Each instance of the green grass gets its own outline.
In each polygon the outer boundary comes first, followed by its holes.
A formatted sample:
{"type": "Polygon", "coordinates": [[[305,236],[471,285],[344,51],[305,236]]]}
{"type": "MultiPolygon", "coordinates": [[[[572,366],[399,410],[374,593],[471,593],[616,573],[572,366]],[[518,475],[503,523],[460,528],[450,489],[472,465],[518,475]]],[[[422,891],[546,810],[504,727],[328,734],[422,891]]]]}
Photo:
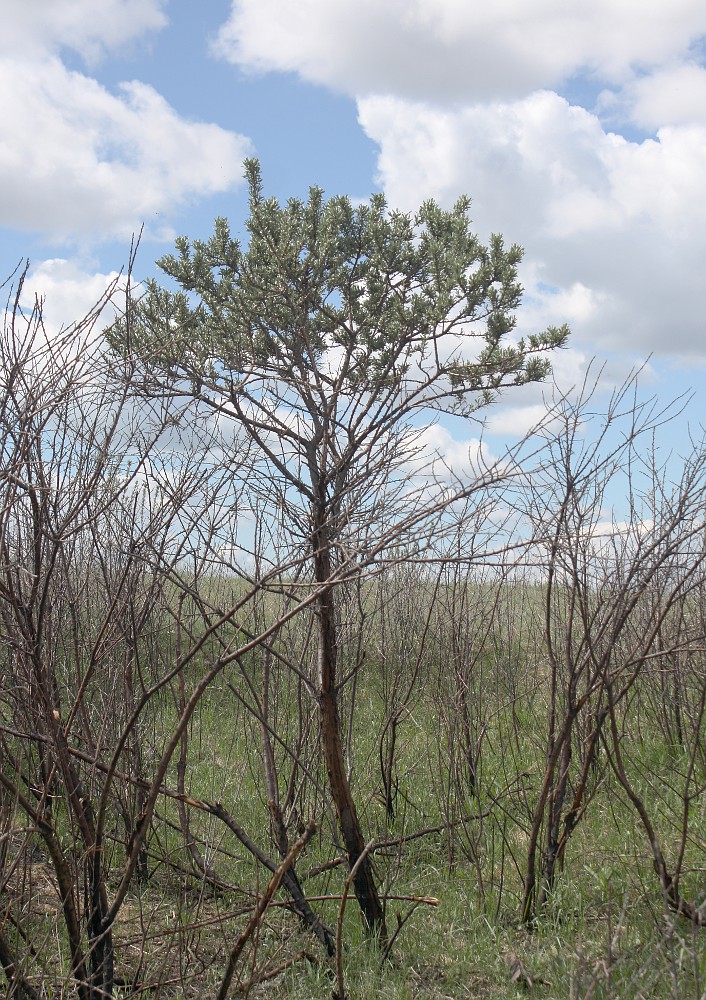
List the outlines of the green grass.
{"type": "MultiPolygon", "coordinates": [[[[515,756],[527,762],[528,773],[521,786],[493,805],[509,781],[505,749],[510,741],[511,713],[495,713],[486,731],[480,797],[446,798],[455,811],[490,811],[482,824],[468,824],[465,849],[459,828],[452,862],[445,833],[430,835],[376,861],[383,891],[399,896],[439,898],[439,906],[418,905],[400,931],[388,960],[379,968],[380,954],[364,936],[354,897],[349,898],[344,925],[344,973],[349,997],[442,998],[486,997],[501,1000],[525,996],[531,980],[533,993],[548,998],[587,997],[698,997],[706,985],[706,948],[688,924],[665,914],[643,831],[614,779],[606,778],[571,838],[551,896],[531,932],[518,925],[527,806],[533,801],[541,774],[536,721],[541,706],[528,700],[514,719],[520,730],[512,738],[515,756]],[[479,867],[485,894],[479,893],[479,867]]],[[[423,691],[412,714],[401,724],[399,744],[400,812],[391,824],[382,809],[376,756],[383,706],[379,677],[365,677],[356,697],[353,782],[367,835],[384,839],[444,822],[431,748],[440,745],[443,758],[450,754],[449,738],[423,691]]],[[[267,836],[268,817],[259,760],[259,726],[237,711],[234,728],[225,724],[229,695],[220,686],[204,701],[193,726],[188,780],[192,795],[214,798],[214,768],[219,775],[218,795],[263,848],[275,856],[267,836]]],[[[656,815],[666,817],[665,850],[676,836],[675,811],[680,803],[669,783],[676,769],[686,766],[686,756],[660,743],[656,737],[648,748],[635,744],[635,786],[648,797],[656,815]]],[[[253,988],[252,997],[330,998],[334,982],[322,956],[314,963],[302,959],[277,979],[253,988]]],[[[256,963],[275,964],[302,949],[317,955],[317,946],[282,909],[272,910],[258,940],[256,963]]],[[[336,853],[325,825],[299,864],[299,872],[323,863],[336,853]]],[[[223,876],[241,883],[256,876],[256,868],[235,842],[228,847],[243,859],[218,862],[223,876]]],[[[344,876],[341,868],[304,884],[310,895],[340,895],[344,876]]],[[[414,903],[389,900],[388,925],[392,933],[414,903]]],[[[334,926],[339,902],[316,904],[325,921],[334,926]]],[[[194,815],[194,827],[204,836],[214,836],[214,823],[194,815]]],[[[704,831],[701,817],[694,817],[692,853],[704,831]]]]}
{"type": "MultiPolygon", "coordinates": [[[[385,963],[363,931],[355,898],[350,895],[343,924],[343,970],[349,998],[513,999],[531,994],[551,1000],[701,998],[706,988],[706,932],[665,911],[647,838],[631,803],[608,768],[599,767],[591,780],[595,793],[570,839],[548,900],[530,930],[519,925],[529,828],[543,775],[547,729],[546,663],[514,642],[510,661],[497,659],[497,636],[479,654],[466,648],[468,674],[454,673],[459,660],[442,654],[447,637],[440,632],[421,665],[412,697],[400,716],[396,760],[396,814],[391,820],[385,813],[378,756],[381,732],[412,676],[419,625],[406,627],[406,606],[382,656],[379,636],[372,627],[364,638],[368,648],[354,694],[350,680],[340,694],[344,735],[351,720],[351,781],[366,839],[391,840],[451,822],[453,826],[376,853],[375,864],[391,935],[403,924],[385,963]],[[460,683],[466,680],[477,759],[478,794],[472,795],[464,765],[463,731],[457,710],[460,683]],[[416,899],[436,897],[435,907],[416,899]]],[[[134,884],[115,928],[119,975],[139,974],[145,984],[160,985],[157,996],[204,1000],[215,995],[228,955],[269,875],[216,818],[191,807],[191,830],[220,878],[239,888],[236,892],[216,891],[194,876],[173,798],[162,797],[149,838],[151,879],[134,884]]],[[[277,862],[262,767],[262,736],[259,723],[242,705],[262,692],[262,660],[255,652],[241,666],[230,665],[202,698],[190,724],[186,792],[194,798],[223,803],[258,846],[277,862]]],[[[319,755],[316,707],[284,666],[274,666],[271,681],[270,722],[282,741],[273,743],[283,801],[295,753],[299,760],[289,836],[294,840],[302,823],[313,817],[321,827],[296,866],[308,897],[332,897],[311,905],[334,928],[346,875],[341,865],[304,880],[304,874],[337,858],[340,849],[326,793],[326,774],[319,755]]],[[[689,733],[683,748],[669,743],[655,714],[660,705],[655,679],[644,677],[620,720],[622,753],[634,788],[647,804],[669,864],[675,864],[682,823],[682,787],[692,762],[689,747],[700,734],[689,733]]],[[[286,907],[282,891],[244,954],[238,971],[244,981],[308,952],[280,975],[253,987],[249,996],[275,1000],[330,1000],[335,983],[320,946],[286,907]]],[[[49,867],[42,863],[47,887],[37,904],[25,883],[40,876],[40,866],[27,865],[12,876],[9,893],[24,930],[42,954],[26,967],[53,969],[55,993],[67,968],[67,950],[49,867]]],[[[703,860],[706,832],[703,756],[695,755],[682,889],[687,898],[700,902],[706,895],[703,860]]],[[[177,718],[175,685],[152,698],[141,724],[146,769],[159,757],[177,718]]],[[[80,884],[82,857],[72,846],[76,833],[60,800],[56,823],[80,884]]],[[[109,844],[109,895],[115,891],[122,864],[122,844],[109,844]]],[[[186,677],[189,690],[208,667],[215,645],[190,664],[186,677]]],[[[341,676],[355,663],[354,639],[341,647],[341,676]]],[[[313,671],[313,649],[295,649],[302,671],[313,671]]],[[[579,772],[579,745],[572,759],[570,786],[579,772]]],[[[694,671],[689,699],[695,705],[700,675],[694,671]]],[[[175,788],[177,752],[165,782],[175,788]]],[[[300,644],[305,631],[293,629],[285,641],[300,644]]],[[[120,840],[122,822],[116,810],[110,821],[120,840]]],[[[12,929],[11,944],[22,952],[23,939],[12,929]]]]}

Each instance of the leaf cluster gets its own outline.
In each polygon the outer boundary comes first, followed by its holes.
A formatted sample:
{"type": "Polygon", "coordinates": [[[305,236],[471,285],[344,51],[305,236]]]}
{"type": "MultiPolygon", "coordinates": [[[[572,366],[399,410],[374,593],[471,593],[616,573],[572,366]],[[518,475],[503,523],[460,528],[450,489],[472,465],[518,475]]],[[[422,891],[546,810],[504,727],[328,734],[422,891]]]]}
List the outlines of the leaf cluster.
{"type": "Polygon", "coordinates": [[[263,196],[259,163],[252,159],[245,163],[250,196],[246,246],[233,237],[228,221],[219,217],[209,241],[177,239],[175,252],[157,263],[180,290],[172,292],[152,282],[129,318],[111,333],[114,348],[138,353],[151,368],[235,396],[255,379],[284,384],[305,397],[332,394],[377,400],[467,412],[491,400],[502,387],[540,380],[549,370],[546,352],[565,343],[569,330],[552,328],[524,340],[510,341],[522,292],[516,273],[523,252],[516,244],[507,248],[497,235],[485,247],[471,231],[468,198],[460,198],[449,211],[428,200],[413,214],[390,210],[382,194],[355,206],[348,197],[325,198],[320,188],[312,188],[306,201],[293,198],[284,205],[263,196]]]}

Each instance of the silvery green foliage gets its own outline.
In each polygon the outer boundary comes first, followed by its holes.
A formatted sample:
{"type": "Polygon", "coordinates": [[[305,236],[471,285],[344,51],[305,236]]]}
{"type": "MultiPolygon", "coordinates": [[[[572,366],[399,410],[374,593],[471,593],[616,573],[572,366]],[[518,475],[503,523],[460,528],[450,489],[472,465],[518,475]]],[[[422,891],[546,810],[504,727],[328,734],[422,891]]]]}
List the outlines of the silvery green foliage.
{"type": "Polygon", "coordinates": [[[374,194],[367,203],[355,206],[347,196],[325,199],[321,190],[313,187],[306,202],[292,198],[284,205],[263,196],[258,162],[246,162],[250,194],[247,247],[232,238],[227,220],[219,218],[209,242],[177,239],[177,253],[160,259],[159,267],[183,289],[174,294],[152,282],[129,322],[111,333],[113,346],[138,352],[154,371],[189,381],[198,392],[205,386],[231,399],[251,395],[259,401],[271,390],[312,420],[334,394],[344,406],[366,409],[381,403],[391,425],[420,407],[469,413],[493,400],[502,387],[543,380],[550,368],[547,352],[566,343],[567,327],[555,328],[510,343],[522,290],[516,275],[522,251],[516,244],[507,249],[499,235],[484,247],[470,230],[469,199],[461,198],[449,212],[427,200],[414,216],[389,209],[383,196],[374,194]]]}

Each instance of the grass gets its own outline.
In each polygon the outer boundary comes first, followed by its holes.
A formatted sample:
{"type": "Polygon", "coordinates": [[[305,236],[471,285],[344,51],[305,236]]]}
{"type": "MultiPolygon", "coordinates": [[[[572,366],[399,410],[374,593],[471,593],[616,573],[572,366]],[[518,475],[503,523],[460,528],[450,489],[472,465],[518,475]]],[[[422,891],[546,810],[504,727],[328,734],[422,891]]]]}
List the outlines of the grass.
{"type": "MultiPolygon", "coordinates": [[[[463,648],[442,658],[446,635],[440,630],[426,657],[416,663],[411,652],[420,641],[419,623],[406,628],[404,615],[419,613],[412,602],[398,610],[397,627],[386,631],[385,657],[380,655],[380,636],[371,629],[354,693],[350,681],[340,693],[344,736],[350,723],[351,781],[366,837],[401,842],[374,855],[390,933],[399,930],[387,961],[365,936],[354,897],[349,898],[343,923],[343,969],[348,997],[514,1000],[529,994],[547,999],[701,1000],[706,988],[706,933],[665,910],[645,833],[629,800],[606,765],[609,744],[603,744],[592,784],[595,793],[570,839],[548,901],[529,930],[519,921],[530,825],[545,767],[548,700],[546,669],[521,622],[527,655],[515,640],[511,656],[498,661],[495,635],[480,649],[463,648]],[[378,752],[387,718],[400,707],[395,762],[396,816],[386,816],[378,752]],[[479,781],[475,796],[469,786],[458,700],[464,683],[479,781]],[[402,843],[402,838],[431,827],[446,828],[402,843]],[[402,700],[415,668],[417,677],[408,703],[402,700]],[[437,907],[414,901],[435,896],[437,907]]],[[[190,808],[191,830],[219,877],[239,891],[217,891],[195,875],[181,834],[175,799],[163,797],[150,833],[150,879],[133,885],[115,927],[118,975],[158,987],[158,997],[201,1000],[214,996],[229,953],[270,875],[222,824],[206,812],[190,808]]],[[[223,803],[250,836],[276,863],[262,765],[262,731],[251,707],[262,690],[262,661],[256,654],[227,668],[202,699],[190,724],[186,791],[192,798],[223,803]]],[[[270,682],[269,719],[282,801],[292,783],[289,837],[294,840],[301,824],[313,816],[321,828],[296,866],[305,892],[324,921],[335,928],[345,877],[343,865],[304,877],[339,856],[335,823],[326,799],[326,775],[318,752],[316,707],[289,670],[277,665],[270,682]]],[[[706,817],[702,753],[692,756],[698,725],[681,748],[669,743],[657,716],[661,704],[648,675],[623,710],[621,749],[635,790],[646,802],[671,865],[678,851],[683,811],[683,785],[693,765],[682,891],[698,903],[703,887],[706,817]]],[[[254,981],[248,995],[269,1000],[330,1000],[334,986],[331,969],[313,936],[302,930],[282,891],[248,946],[238,970],[241,982],[254,981]],[[279,968],[280,974],[258,983],[260,975],[279,968]]],[[[5,932],[36,983],[38,967],[46,970],[47,997],[67,983],[67,949],[51,867],[8,851],[5,932]]],[[[152,698],[141,728],[146,765],[158,757],[178,715],[173,689],[152,698]]],[[[57,825],[80,890],[83,862],[65,806],[57,805],[57,825]]],[[[115,891],[122,864],[123,823],[117,812],[110,822],[117,839],[109,845],[108,895],[115,891]]],[[[341,674],[357,662],[355,636],[341,648],[341,674]]],[[[187,687],[196,683],[208,663],[208,651],[188,668],[187,687]]],[[[301,646],[295,651],[304,671],[312,669],[313,651],[301,646]]],[[[694,670],[686,704],[695,705],[701,680],[694,670]]],[[[570,786],[578,775],[581,745],[576,743],[570,786]]],[[[286,641],[301,643],[305,631],[292,629],[286,641]]],[[[165,783],[176,787],[176,756],[165,783]]],[[[116,996],[136,996],[125,984],[116,996]]]]}
{"type": "MultiPolygon", "coordinates": [[[[540,770],[536,726],[538,704],[529,701],[515,719],[514,751],[530,764],[526,781],[495,808],[491,805],[508,782],[505,754],[511,722],[509,714],[495,713],[486,741],[480,799],[453,800],[452,809],[491,810],[484,823],[469,826],[474,850],[457,845],[451,861],[444,833],[421,838],[377,862],[383,888],[398,896],[435,896],[439,906],[417,906],[398,934],[389,960],[380,967],[380,955],[363,934],[354,898],[349,900],[344,925],[346,987],[350,997],[440,998],[486,997],[501,1000],[535,994],[547,998],[700,997],[706,981],[706,950],[689,925],[664,912],[644,833],[615,781],[606,779],[569,843],[565,863],[547,905],[531,931],[518,922],[527,804],[536,793],[540,770]],[[510,816],[510,825],[501,836],[502,816],[510,816]],[[485,896],[478,890],[480,866],[485,896]]],[[[354,730],[354,783],[367,833],[385,839],[444,821],[430,749],[439,735],[439,714],[424,709],[424,696],[403,726],[399,744],[400,814],[389,824],[376,791],[376,736],[382,724],[383,698],[375,676],[358,689],[354,730]]],[[[223,777],[218,794],[266,849],[268,816],[259,765],[257,724],[241,715],[239,735],[223,725],[225,690],[220,688],[204,701],[194,728],[189,771],[192,795],[214,796],[214,770],[223,777]]],[[[644,751],[636,747],[636,786],[651,799],[657,815],[670,820],[667,833],[672,836],[679,800],[669,778],[687,763],[686,757],[656,740],[644,751]]],[[[311,940],[282,909],[271,910],[245,974],[247,980],[260,961],[276,965],[298,951],[317,952],[311,940]]],[[[252,988],[251,997],[330,999],[333,981],[325,962],[301,960],[276,979],[252,988]]],[[[310,847],[299,871],[325,863],[336,852],[325,831],[310,847]]],[[[344,873],[340,870],[304,885],[310,895],[340,895],[344,873]]],[[[222,875],[242,884],[256,869],[248,858],[221,863],[222,875]]],[[[413,903],[389,900],[388,925],[392,934],[413,903]]],[[[338,901],[318,905],[326,922],[335,924],[338,901]]],[[[212,821],[199,824],[204,838],[215,835],[212,821]]],[[[701,822],[695,823],[690,851],[695,853],[701,822]]],[[[449,757],[449,732],[440,744],[443,757],[449,757]]]]}

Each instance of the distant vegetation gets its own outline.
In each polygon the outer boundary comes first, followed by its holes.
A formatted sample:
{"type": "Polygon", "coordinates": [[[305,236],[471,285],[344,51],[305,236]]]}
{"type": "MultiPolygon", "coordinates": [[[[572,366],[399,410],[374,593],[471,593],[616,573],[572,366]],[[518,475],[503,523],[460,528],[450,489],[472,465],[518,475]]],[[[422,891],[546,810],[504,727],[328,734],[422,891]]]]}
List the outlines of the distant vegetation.
{"type": "Polygon", "coordinates": [[[250,248],[244,254],[220,222],[214,238],[162,263],[186,290],[176,296],[153,286],[141,301],[129,286],[116,322],[103,334],[117,286],[77,325],[47,340],[40,311],[21,313],[17,277],[0,344],[0,959],[10,997],[366,997],[701,997],[706,989],[704,847],[706,843],[706,449],[696,443],[682,459],[662,463],[657,440],[667,414],[637,401],[631,379],[599,410],[590,385],[555,402],[543,425],[497,461],[472,455],[465,474],[422,452],[420,425],[438,410],[473,413],[505,387],[546,377],[544,352],[565,342],[563,329],[509,347],[519,251],[482,247],[468,234],[465,201],[449,214],[428,203],[415,221],[389,213],[381,199],[354,211],[345,199],[279,205],[261,197],[256,164],[251,164],[250,248]],[[480,338],[480,350],[469,359],[466,337],[480,338]]]}

